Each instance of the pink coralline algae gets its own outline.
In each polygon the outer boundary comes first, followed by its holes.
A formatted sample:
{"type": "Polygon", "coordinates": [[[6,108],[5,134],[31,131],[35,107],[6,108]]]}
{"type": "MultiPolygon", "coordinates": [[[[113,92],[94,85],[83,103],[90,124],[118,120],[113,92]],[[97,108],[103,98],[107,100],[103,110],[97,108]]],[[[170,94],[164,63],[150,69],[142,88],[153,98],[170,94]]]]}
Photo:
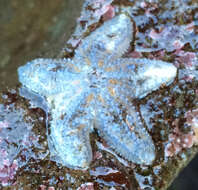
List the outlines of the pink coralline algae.
{"type": "Polygon", "coordinates": [[[189,10],[196,9],[197,5],[195,4],[191,5],[191,3],[181,3],[178,5],[177,1],[168,1],[161,3],[155,3],[154,1],[150,2],[141,2],[137,1],[136,5],[138,8],[133,12],[136,14],[132,15],[134,19],[139,32],[137,36],[138,38],[135,43],[136,43],[136,50],[142,52],[149,52],[158,51],[163,49],[169,52],[180,50],[187,46],[191,46],[193,49],[197,47],[197,43],[198,41],[196,29],[197,27],[197,22],[193,20],[192,16],[189,16],[189,10]],[[176,25],[178,15],[185,15],[185,19],[180,23],[179,21],[176,25]],[[163,14],[161,11],[160,11],[161,7],[165,7],[163,14]],[[142,13],[137,16],[138,10],[142,13]]]}
{"type": "Polygon", "coordinates": [[[94,190],[94,184],[90,182],[88,182],[86,183],[81,185],[77,190],[94,190]]]}
{"type": "Polygon", "coordinates": [[[8,150],[2,145],[6,142],[3,141],[7,140],[7,137],[5,136],[1,136],[1,131],[3,131],[3,129],[7,129],[9,127],[9,123],[6,121],[0,121],[0,184],[2,184],[4,186],[9,185],[11,180],[13,180],[16,173],[18,169],[18,164],[17,160],[10,160],[9,158],[9,154],[8,150]]]}
{"type": "Polygon", "coordinates": [[[180,38],[180,35],[177,35],[177,32],[181,33],[180,32],[179,28],[177,28],[174,26],[168,26],[170,27],[160,28],[158,33],[156,30],[152,29],[151,30],[149,34],[149,35],[152,39],[158,41],[159,39],[159,42],[162,38],[167,39],[169,39],[170,40],[172,45],[174,48],[175,49],[181,49],[183,47],[184,43],[180,40],[183,40],[178,38],[180,38]]]}
{"type": "Polygon", "coordinates": [[[172,51],[176,49],[181,49],[184,45],[185,44],[184,39],[184,34],[183,29],[184,28],[173,25],[169,25],[171,26],[164,26],[164,28],[160,28],[158,33],[156,30],[152,29],[151,30],[149,35],[157,44],[158,42],[159,47],[165,47],[168,51],[172,51]],[[169,43],[165,42],[168,40],[169,43]]]}
{"type": "Polygon", "coordinates": [[[181,132],[176,128],[173,133],[169,135],[169,141],[165,148],[165,156],[171,157],[177,154],[182,151],[182,149],[188,148],[192,147],[193,143],[193,134],[184,134],[181,132]]]}
{"type": "Polygon", "coordinates": [[[93,160],[101,159],[102,157],[102,156],[101,152],[98,151],[94,153],[93,156],[93,160]]]}
{"type": "Polygon", "coordinates": [[[176,58],[176,63],[178,63],[180,65],[185,66],[183,67],[190,69],[194,67],[192,66],[195,66],[197,62],[197,58],[195,53],[193,52],[187,52],[182,50],[178,50],[175,52],[176,58]]]}
{"type": "Polygon", "coordinates": [[[39,190],[55,190],[55,188],[53,187],[48,187],[48,189],[46,185],[40,185],[39,188],[39,190]]]}
{"type": "Polygon", "coordinates": [[[194,144],[198,145],[198,109],[194,109],[196,110],[188,111],[185,116],[187,120],[187,123],[192,127],[194,134],[193,140],[194,144]]]}
{"type": "Polygon", "coordinates": [[[198,73],[197,69],[198,57],[197,53],[193,52],[186,52],[182,50],[179,50],[175,52],[174,55],[176,55],[175,61],[175,65],[179,68],[181,68],[178,75],[179,80],[183,80],[187,82],[192,82],[196,80],[198,80],[198,73]]]}
{"type": "Polygon", "coordinates": [[[71,38],[69,39],[67,43],[68,45],[71,49],[66,49],[65,48],[66,52],[70,52],[79,45],[82,39],[83,39],[83,35],[91,29],[91,31],[95,29],[95,27],[94,25],[102,18],[103,21],[109,20],[115,16],[115,8],[110,4],[114,1],[112,0],[94,0],[96,1],[90,0],[86,0],[83,6],[82,10],[81,15],[77,20],[77,26],[75,31],[71,38]]]}
{"type": "Polygon", "coordinates": [[[42,159],[42,153],[35,153],[32,151],[37,149],[38,147],[40,151],[44,148],[39,143],[39,137],[32,131],[33,127],[33,121],[30,116],[25,117],[26,112],[22,108],[18,109],[14,106],[16,105],[11,103],[8,105],[4,105],[0,104],[0,186],[6,186],[11,185],[15,182],[15,177],[17,177],[17,173],[21,167],[25,166],[30,159],[42,159]],[[23,119],[26,118],[26,121],[23,119]]]}
{"type": "Polygon", "coordinates": [[[108,4],[106,5],[105,5],[100,8],[96,11],[95,11],[94,15],[95,17],[99,17],[103,16],[103,20],[105,21],[110,19],[114,17],[115,15],[114,7],[108,4]]]}
{"type": "Polygon", "coordinates": [[[175,127],[173,131],[169,136],[168,142],[165,147],[165,156],[170,157],[174,156],[181,152],[183,150],[187,148],[191,148],[194,144],[198,144],[198,110],[193,110],[195,111],[189,111],[185,114],[186,120],[186,124],[190,126],[191,128],[191,130],[187,133],[182,132],[179,128],[179,121],[177,118],[173,123],[174,126],[175,124],[175,127]]]}
{"type": "Polygon", "coordinates": [[[103,20],[105,21],[110,19],[114,17],[115,15],[115,10],[113,6],[109,5],[107,6],[106,7],[107,11],[103,14],[103,20]]]}
{"type": "MultiPolygon", "coordinates": [[[[0,168],[0,183],[4,186],[9,185],[11,180],[13,180],[18,169],[18,164],[16,160],[15,159],[12,163],[7,159],[3,160],[3,163],[1,163],[0,168]]],[[[1,151],[0,154],[2,157],[1,151]]]]}
{"type": "Polygon", "coordinates": [[[49,187],[48,190],[55,190],[55,188],[53,187],[49,187]]]}

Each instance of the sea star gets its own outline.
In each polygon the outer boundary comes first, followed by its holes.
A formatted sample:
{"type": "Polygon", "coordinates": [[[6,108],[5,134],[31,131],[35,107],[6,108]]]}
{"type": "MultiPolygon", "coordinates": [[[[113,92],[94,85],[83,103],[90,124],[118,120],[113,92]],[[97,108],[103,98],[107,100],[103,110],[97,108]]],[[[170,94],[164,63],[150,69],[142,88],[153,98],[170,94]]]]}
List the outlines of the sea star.
{"type": "Polygon", "coordinates": [[[104,138],[109,146],[126,159],[135,163],[149,165],[155,160],[155,147],[151,137],[144,126],[133,104],[133,100],[143,98],[149,93],[157,89],[162,85],[169,85],[174,79],[176,75],[176,67],[170,63],[146,59],[140,59],[122,58],[122,56],[129,47],[132,40],[133,26],[130,18],[123,13],[106,22],[84,39],[76,50],[73,59],[36,59],[18,68],[19,81],[28,89],[46,98],[51,118],[49,125],[50,132],[48,136],[49,147],[52,159],[70,168],[79,169],[87,168],[92,160],[92,152],[89,137],[89,135],[93,128],[97,129],[100,136],[104,138]]]}

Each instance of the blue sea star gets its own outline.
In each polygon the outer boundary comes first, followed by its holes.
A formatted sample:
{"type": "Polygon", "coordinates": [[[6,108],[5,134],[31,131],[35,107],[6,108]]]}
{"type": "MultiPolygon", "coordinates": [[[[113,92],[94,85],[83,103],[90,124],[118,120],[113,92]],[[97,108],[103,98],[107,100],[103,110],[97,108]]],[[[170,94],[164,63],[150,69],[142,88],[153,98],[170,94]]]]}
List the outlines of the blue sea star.
{"type": "Polygon", "coordinates": [[[162,85],[169,85],[174,79],[176,75],[176,67],[170,63],[146,59],[142,59],[122,58],[122,56],[129,47],[132,40],[133,29],[133,25],[130,18],[124,14],[120,14],[105,23],[86,37],[75,51],[75,55],[73,59],[36,59],[18,68],[19,81],[28,89],[46,98],[51,118],[49,125],[50,131],[48,135],[48,139],[51,158],[57,162],[74,169],[87,168],[92,160],[92,152],[89,137],[89,135],[93,128],[97,129],[100,136],[104,138],[109,146],[113,148],[116,152],[128,160],[138,164],[151,165],[155,158],[155,147],[151,137],[144,126],[133,104],[133,100],[143,98],[152,91],[156,90],[162,85]]]}

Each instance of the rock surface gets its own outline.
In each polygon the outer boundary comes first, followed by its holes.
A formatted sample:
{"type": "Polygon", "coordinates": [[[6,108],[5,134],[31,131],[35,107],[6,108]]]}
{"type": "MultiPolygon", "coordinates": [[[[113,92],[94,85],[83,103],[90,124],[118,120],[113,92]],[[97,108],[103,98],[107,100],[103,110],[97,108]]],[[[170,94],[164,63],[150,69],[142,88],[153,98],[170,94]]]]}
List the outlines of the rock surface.
{"type": "MultiPolygon", "coordinates": [[[[68,189],[138,189],[166,189],[181,170],[194,157],[198,149],[197,145],[198,139],[197,131],[198,125],[198,92],[197,88],[198,84],[197,39],[197,2],[189,0],[178,3],[178,1],[153,1],[151,2],[135,0],[109,1],[100,0],[92,1],[87,0],[84,4],[82,15],[78,20],[76,29],[74,33],[59,55],[59,58],[72,58],[75,50],[88,35],[97,28],[105,21],[111,19],[121,11],[126,12],[134,21],[135,32],[134,39],[124,56],[130,58],[143,58],[159,60],[173,63],[178,70],[176,80],[168,86],[163,86],[159,89],[143,98],[139,101],[134,101],[140,115],[156,147],[156,160],[149,166],[142,166],[131,162],[115,153],[107,144],[103,138],[99,135],[97,130],[94,130],[90,137],[93,153],[92,165],[86,170],[71,170],[50,160],[46,134],[46,106],[43,100],[36,95],[31,95],[30,101],[18,95],[18,90],[11,90],[8,92],[1,93],[0,100],[0,181],[2,189],[68,189]],[[172,31],[178,31],[177,35],[172,31]]],[[[58,31],[51,28],[54,32],[62,31],[63,32],[53,34],[57,37],[49,39],[59,39],[54,47],[57,51],[53,52],[53,40],[48,43],[49,54],[52,57],[58,53],[57,47],[63,47],[63,38],[59,34],[67,31],[63,25],[57,23],[65,23],[64,15],[55,21],[55,25],[60,27],[58,31]]],[[[19,64],[24,66],[24,62],[16,60],[32,60],[24,58],[25,52],[34,52],[31,57],[35,57],[36,51],[31,48],[25,51],[20,51],[19,58],[14,54],[13,58],[16,62],[15,69],[19,64]]],[[[5,26],[9,23],[9,19],[12,15],[4,17],[5,26]]],[[[9,76],[5,84],[9,84],[9,77],[12,81],[16,81],[9,76]]],[[[32,19],[39,20],[33,14],[32,19]]],[[[29,92],[22,93],[20,88],[20,95],[25,94],[29,92]]],[[[44,50],[39,48],[38,53],[44,50]]],[[[62,13],[58,8],[57,13],[62,13]]],[[[57,3],[58,6],[65,7],[57,3]]],[[[38,26],[43,26],[41,22],[38,26]]],[[[50,28],[47,24],[46,29],[50,28]]],[[[7,6],[11,2],[7,2],[7,6]]],[[[17,7],[21,7],[16,3],[17,7]]],[[[27,9],[23,9],[28,13],[27,9]]],[[[13,39],[13,44],[16,44],[13,39]]],[[[4,56],[8,53],[3,53],[4,56]]],[[[4,60],[10,60],[6,58],[4,60]]]]}

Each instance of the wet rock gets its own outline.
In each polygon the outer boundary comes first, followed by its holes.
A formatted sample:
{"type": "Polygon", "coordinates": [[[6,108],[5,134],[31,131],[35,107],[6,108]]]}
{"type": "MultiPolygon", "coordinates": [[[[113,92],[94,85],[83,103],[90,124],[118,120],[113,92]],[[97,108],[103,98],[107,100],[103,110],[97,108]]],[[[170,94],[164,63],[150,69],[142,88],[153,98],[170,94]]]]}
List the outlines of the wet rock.
{"type": "MultiPolygon", "coordinates": [[[[93,2],[87,0],[84,4],[81,18],[78,22],[74,35],[70,38],[74,41],[69,41],[70,45],[64,46],[62,51],[58,57],[72,58],[75,50],[87,36],[103,24],[106,20],[119,14],[124,11],[135,21],[134,26],[136,25],[136,32],[133,33],[134,39],[124,57],[133,57],[154,59],[173,63],[178,70],[175,80],[168,86],[162,86],[155,91],[150,93],[140,100],[133,100],[133,104],[136,108],[139,116],[145,128],[151,137],[155,146],[155,151],[156,157],[153,163],[149,166],[141,165],[129,161],[117,153],[109,147],[107,142],[100,136],[96,128],[90,135],[90,141],[93,151],[93,158],[91,164],[87,170],[73,170],[56,163],[50,160],[46,132],[46,106],[40,98],[33,94],[29,100],[18,95],[18,90],[13,90],[0,94],[0,180],[1,188],[30,189],[135,189],[166,189],[181,170],[194,156],[198,152],[197,139],[197,125],[198,93],[197,89],[198,83],[197,70],[198,66],[197,57],[198,56],[196,47],[197,41],[197,23],[193,21],[197,18],[197,3],[190,0],[184,1],[180,4],[176,1],[162,1],[158,0],[150,2],[136,0],[106,1],[100,0],[93,2]],[[173,28],[180,32],[177,35],[172,33],[173,28]],[[169,38],[171,43],[167,45],[169,38]]],[[[9,55],[2,58],[3,66],[13,58],[9,55]]],[[[12,17],[12,14],[3,17],[3,23],[9,23],[12,17]]],[[[13,7],[6,6],[4,14],[13,9],[13,7]]],[[[54,44],[52,39],[48,44],[48,49],[54,49],[49,44],[54,44]]],[[[50,53],[51,57],[57,55],[58,49],[54,53],[50,53]]],[[[23,50],[19,55],[22,57],[26,55],[23,50]]],[[[60,20],[64,23],[65,19],[59,18],[56,23],[60,20]]],[[[62,47],[61,43],[57,42],[58,47],[62,47]]],[[[62,40],[59,34],[56,39],[62,40]]],[[[66,31],[64,26],[60,31],[66,31]]],[[[24,61],[19,63],[24,66],[24,61]]],[[[31,48],[25,51],[30,52],[31,48]]],[[[123,117],[127,113],[122,113],[123,117]]],[[[46,19],[43,23],[47,23],[46,19]]],[[[45,28],[49,28],[48,24],[45,28]]]]}

